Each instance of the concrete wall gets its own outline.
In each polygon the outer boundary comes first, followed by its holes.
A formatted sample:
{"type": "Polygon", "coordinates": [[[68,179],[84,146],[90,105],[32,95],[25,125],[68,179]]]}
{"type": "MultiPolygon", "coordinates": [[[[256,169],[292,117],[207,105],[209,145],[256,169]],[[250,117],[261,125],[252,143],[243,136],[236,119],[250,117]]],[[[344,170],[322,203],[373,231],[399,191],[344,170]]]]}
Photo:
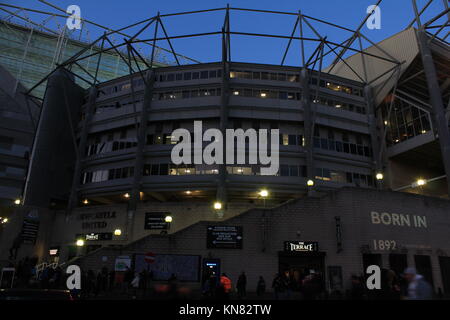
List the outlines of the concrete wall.
{"type": "Polygon", "coordinates": [[[283,250],[283,241],[319,241],[319,251],[326,253],[325,266],[342,266],[344,285],[349,288],[351,274],[362,274],[363,269],[362,252],[371,253],[378,253],[382,255],[382,267],[388,267],[388,253],[406,253],[409,265],[414,266],[414,254],[430,255],[433,271],[434,288],[443,288],[437,256],[450,256],[450,243],[448,239],[450,228],[450,201],[390,191],[380,191],[350,188],[344,188],[320,198],[308,198],[296,200],[271,210],[268,215],[268,244],[266,250],[262,252],[262,209],[254,209],[225,221],[222,225],[243,226],[243,249],[206,249],[206,227],[212,223],[200,222],[169,236],[158,235],[146,237],[119,250],[104,249],[82,258],[79,262],[83,269],[99,270],[104,265],[112,269],[114,265],[114,257],[118,255],[129,255],[151,251],[157,254],[191,254],[211,258],[221,258],[222,268],[235,282],[240,273],[245,269],[248,279],[248,290],[254,292],[258,276],[263,275],[269,285],[278,269],[278,253],[283,250]],[[341,217],[342,233],[342,252],[337,252],[335,216],[341,217]],[[381,250],[373,245],[374,240],[386,240],[395,241],[397,247],[393,250],[381,250]],[[383,213],[383,222],[372,219],[372,212],[383,213]],[[411,222],[409,227],[405,222],[392,224],[400,215],[411,222]],[[417,216],[427,224],[416,225],[417,216]],[[107,257],[105,262],[101,257],[107,257]]]}

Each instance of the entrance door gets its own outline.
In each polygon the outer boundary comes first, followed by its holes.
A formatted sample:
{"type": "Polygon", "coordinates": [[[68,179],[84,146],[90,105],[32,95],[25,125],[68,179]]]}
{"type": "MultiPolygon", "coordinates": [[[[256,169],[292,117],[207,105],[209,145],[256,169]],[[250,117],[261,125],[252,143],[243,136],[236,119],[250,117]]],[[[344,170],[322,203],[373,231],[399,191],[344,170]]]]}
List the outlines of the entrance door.
{"type": "Polygon", "coordinates": [[[205,283],[208,282],[208,283],[211,287],[212,288],[216,286],[219,282],[220,276],[220,265],[221,267],[220,259],[205,259],[207,258],[203,259],[202,270],[202,288],[205,288],[205,283]]]}
{"type": "Polygon", "coordinates": [[[446,295],[450,295],[450,257],[439,257],[439,260],[442,277],[443,287],[443,289],[446,295]]]}
{"type": "Polygon", "coordinates": [[[397,276],[401,275],[407,267],[407,255],[405,254],[390,254],[389,257],[389,263],[390,269],[394,271],[395,272],[397,276]]]}
{"type": "Polygon", "coordinates": [[[416,268],[418,273],[422,275],[429,284],[434,288],[432,273],[431,263],[430,256],[422,255],[416,255],[414,256],[416,268]]]}
{"type": "Polygon", "coordinates": [[[295,290],[299,290],[303,281],[306,277],[310,275],[314,275],[319,277],[322,283],[322,288],[325,288],[325,274],[324,259],[325,253],[320,252],[312,253],[297,253],[279,252],[279,273],[282,274],[289,272],[289,275],[295,284],[292,289],[295,290]]]}
{"type": "Polygon", "coordinates": [[[381,258],[381,254],[363,254],[363,267],[364,269],[362,274],[366,275],[366,271],[368,266],[372,265],[376,265],[380,267],[380,268],[382,267],[381,262],[382,262],[381,258]]]}

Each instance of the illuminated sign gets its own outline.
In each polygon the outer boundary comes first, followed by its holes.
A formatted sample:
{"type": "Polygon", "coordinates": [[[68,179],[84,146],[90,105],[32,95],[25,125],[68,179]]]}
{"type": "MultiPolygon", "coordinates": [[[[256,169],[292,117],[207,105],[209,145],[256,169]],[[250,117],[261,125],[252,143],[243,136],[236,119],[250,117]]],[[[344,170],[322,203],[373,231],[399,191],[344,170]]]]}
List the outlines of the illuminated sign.
{"type": "Polygon", "coordinates": [[[243,235],[243,228],[240,226],[207,226],[207,248],[210,249],[218,248],[219,249],[242,249],[243,235]]]}
{"type": "Polygon", "coordinates": [[[51,247],[49,250],[49,255],[51,256],[55,256],[59,255],[59,247],[51,247]]]}
{"type": "Polygon", "coordinates": [[[318,250],[318,242],[313,242],[293,241],[285,241],[284,246],[284,250],[290,252],[317,252],[318,250]]]}
{"type": "Polygon", "coordinates": [[[105,241],[112,240],[113,236],[113,234],[111,233],[91,233],[89,234],[78,234],[76,235],[76,239],[83,239],[87,241],[105,241]]]}

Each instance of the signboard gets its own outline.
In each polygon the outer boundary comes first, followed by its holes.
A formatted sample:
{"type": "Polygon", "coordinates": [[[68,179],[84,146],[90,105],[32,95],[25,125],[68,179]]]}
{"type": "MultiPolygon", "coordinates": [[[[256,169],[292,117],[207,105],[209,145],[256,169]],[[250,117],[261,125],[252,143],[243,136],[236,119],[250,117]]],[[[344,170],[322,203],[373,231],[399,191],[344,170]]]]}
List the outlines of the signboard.
{"type": "Polygon", "coordinates": [[[59,251],[60,247],[58,246],[53,246],[55,247],[50,247],[49,250],[49,255],[52,256],[57,256],[59,255],[59,251]]]}
{"type": "Polygon", "coordinates": [[[153,279],[157,281],[166,281],[174,274],[179,281],[192,282],[196,282],[200,281],[200,273],[201,257],[197,255],[188,255],[166,254],[155,254],[154,263],[149,264],[145,260],[146,254],[135,254],[134,267],[135,272],[139,273],[144,270],[147,270],[153,273],[153,279]]]}
{"type": "Polygon", "coordinates": [[[35,244],[38,235],[39,225],[39,221],[28,219],[24,219],[22,227],[21,235],[23,243],[34,244],[35,244]]]}
{"type": "Polygon", "coordinates": [[[118,256],[115,260],[115,266],[114,270],[119,272],[123,272],[127,270],[127,266],[129,269],[131,266],[131,260],[129,256],[118,256]]]}
{"type": "Polygon", "coordinates": [[[243,230],[242,226],[207,226],[207,249],[242,249],[243,237],[243,230]]]}
{"type": "Polygon", "coordinates": [[[165,222],[165,217],[169,215],[169,213],[163,212],[146,212],[145,214],[144,229],[147,230],[164,230],[168,229],[168,224],[169,223],[165,222]]]}
{"type": "Polygon", "coordinates": [[[80,213],[77,218],[81,223],[81,229],[89,229],[93,230],[98,229],[105,229],[108,225],[108,221],[116,220],[117,216],[115,211],[103,211],[101,212],[96,212],[80,213]]]}
{"type": "Polygon", "coordinates": [[[91,233],[89,234],[78,234],[76,235],[76,239],[83,239],[86,241],[107,241],[112,240],[113,236],[113,234],[111,233],[91,233]]]}
{"type": "Polygon", "coordinates": [[[285,241],[284,244],[284,250],[288,252],[318,252],[318,242],[314,242],[294,241],[285,241]]]}

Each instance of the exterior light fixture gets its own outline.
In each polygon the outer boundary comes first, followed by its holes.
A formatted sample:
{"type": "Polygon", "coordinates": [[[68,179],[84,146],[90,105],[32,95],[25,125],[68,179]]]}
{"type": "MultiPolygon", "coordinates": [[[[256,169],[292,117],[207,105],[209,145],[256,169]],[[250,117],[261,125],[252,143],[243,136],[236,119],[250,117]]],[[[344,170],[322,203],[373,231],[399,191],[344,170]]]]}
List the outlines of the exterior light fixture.
{"type": "Polygon", "coordinates": [[[83,202],[84,205],[90,204],[89,203],[88,199],[84,199],[83,202]]]}
{"type": "Polygon", "coordinates": [[[20,205],[21,203],[21,199],[15,199],[14,202],[15,205],[20,205]]]}
{"type": "Polygon", "coordinates": [[[416,185],[418,186],[422,186],[426,185],[427,181],[424,179],[419,179],[416,181],[416,185]]]}
{"type": "Polygon", "coordinates": [[[78,239],[76,242],[76,246],[80,247],[84,246],[84,240],[82,239],[78,239]]]}
{"type": "Polygon", "coordinates": [[[310,180],[307,181],[307,186],[309,187],[313,187],[314,185],[314,181],[310,179],[310,180]]]}
{"type": "Polygon", "coordinates": [[[3,224],[8,222],[9,221],[8,218],[2,218],[4,219],[0,221],[3,223],[3,224]]]}
{"type": "Polygon", "coordinates": [[[217,201],[214,203],[214,208],[215,210],[219,210],[222,209],[222,203],[217,201]]]}
{"type": "Polygon", "coordinates": [[[165,217],[165,222],[167,223],[171,223],[173,221],[173,217],[169,215],[165,217]]]}
{"type": "Polygon", "coordinates": [[[383,173],[380,172],[376,174],[376,179],[379,180],[383,180],[384,178],[384,177],[383,173]]]}
{"type": "Polygon", "coordinates": [[[122,233],[121,229],[115,229],[114,232],[115,237],[116,236],[120,236],[122,233]]]}
{"type": "Polygon", "coordinates": [[[130,199],[130,194],[129,193],[125,193],[124,196],[124,197],[128,199],[129,197],[130,199]]]}
{"type": "Polygon", "coordinates": [[[268,95],[266,93],[262,93],[259,95],[263,98],[264,98],[268,95]]]}
{"type": "Polygon", "coordinates": [[[264,198],[268,197],[269,193],[268,190],[264,189],[260,191],[259,194],[260,196],[264,198]]]}
{"type": "Polygon", "coordinates": [[[186,194],[189,195],[192,193],[192,192],[188,190],[189,191],[185,191],[186,194]]]}

